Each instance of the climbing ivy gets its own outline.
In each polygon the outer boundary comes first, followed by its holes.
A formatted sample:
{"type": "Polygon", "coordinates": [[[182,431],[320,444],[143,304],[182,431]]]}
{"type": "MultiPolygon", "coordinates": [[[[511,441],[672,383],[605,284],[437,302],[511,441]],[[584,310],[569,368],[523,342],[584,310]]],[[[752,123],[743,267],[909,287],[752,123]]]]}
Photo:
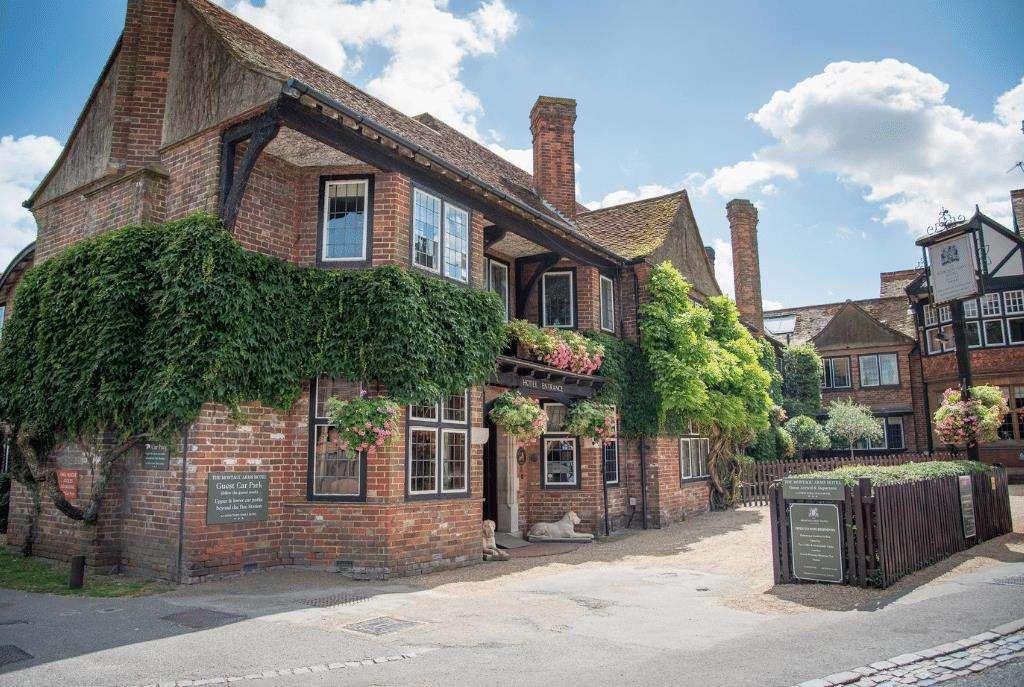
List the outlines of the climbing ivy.
{"type": "Polygon", "coordinates": [[[653,374],[641,349],[635,342],[621,339],[599,332],[584,332],[585,336],[601,344],[604,348],[605,354],[599,373],[607,380],[598,399],[616,406],[620,417],[620,436],[630,439],[656,436],[659,432],[658,415],[659,401],[653,387],[653,374]]]}

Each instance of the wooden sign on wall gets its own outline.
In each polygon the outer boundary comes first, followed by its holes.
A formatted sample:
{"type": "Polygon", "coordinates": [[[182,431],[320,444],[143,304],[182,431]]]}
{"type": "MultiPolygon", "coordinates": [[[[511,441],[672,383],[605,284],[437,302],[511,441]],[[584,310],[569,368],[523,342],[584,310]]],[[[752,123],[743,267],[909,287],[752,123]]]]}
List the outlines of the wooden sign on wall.
{"type": "Polygon", "coordinates": [[[59,489],[66,499],[71,500],[77,498],[78,494],[79,474],[77,470],[67,469],[58,469],[56,472],[59,489]]]}

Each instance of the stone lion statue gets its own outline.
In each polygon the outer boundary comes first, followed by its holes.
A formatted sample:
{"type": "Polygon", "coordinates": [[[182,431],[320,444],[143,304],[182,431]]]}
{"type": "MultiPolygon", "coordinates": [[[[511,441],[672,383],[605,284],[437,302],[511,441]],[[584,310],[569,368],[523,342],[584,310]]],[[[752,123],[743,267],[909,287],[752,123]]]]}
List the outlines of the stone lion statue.
{"type": "Polygon", "coordinates": [[[509,560],[510,557],[508,553],[498,548],[495,539],[495,522],[486,518],[482,523],[483,547],[483,559],[487,561],[494,560],[502,561],[509,560]]]}
{"type": "Polygon", "coordinates": [[[576,533],[574,528],[582,521],[574,511],[570,510],[559,520],[555,522],[538,522],[529,530],[528,537],[530,541],[593,541],[593,534],[576,533]]]}

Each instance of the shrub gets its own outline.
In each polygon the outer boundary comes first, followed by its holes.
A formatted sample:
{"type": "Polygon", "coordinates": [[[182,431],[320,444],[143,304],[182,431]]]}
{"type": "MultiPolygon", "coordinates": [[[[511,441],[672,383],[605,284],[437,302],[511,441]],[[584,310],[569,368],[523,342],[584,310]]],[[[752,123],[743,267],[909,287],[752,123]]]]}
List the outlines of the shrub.
{"type": "Polygon", "coordinates": [[[883,438],[883,431],[881,423],[874,417],[869,407],[857,404],[849,400],[836,400],[831,403],[828,409],[828,419],[825,425],[825,432],[835,441],[849,446],[850,454],[852,458],[854,444],[859,441],[877,441],[883,438]]]}
{"type": "Polygon", "coordinates": [[[811,344],[798,344],[786,348],[783,353],[782,376],[782,385],[783,405],[791,418],[800,415],[816,416],[821,410],[821,394],[822,360],[811,344]]]}
{"type": "Polygon", "coordinates": [[[839,479],[849,486],[855,485],[861,477],[871,479],[873,485],[883,485],[973,474],[987,474],[991,472],[992,467],[976,461],[929,461],[888,466],[860,465],[846,466],[832,470],[800,474],[793,477],[806,478],[839,479]]]}
{"type": "Polygon", "coordinates": [[[830,445],[829,436],[818,422],[813,418],[803,415],[799,415],[786,422],[785,428],[792,438],[796,448],[802,453],[809,450],[827,449],[830,445]]]}
{"type": "Polygon", "coordinates": [[[605,353],[599,373],[607,380],[597,400],[616,406],[620,419],[619,436],[632,439],[655,436],[659,433],[658,419],[659,401],[653,387],[653,374],[642,351],[637,343],[616,338],[602,332],[584,332],[584,335],[602,345],[605,353]]]}

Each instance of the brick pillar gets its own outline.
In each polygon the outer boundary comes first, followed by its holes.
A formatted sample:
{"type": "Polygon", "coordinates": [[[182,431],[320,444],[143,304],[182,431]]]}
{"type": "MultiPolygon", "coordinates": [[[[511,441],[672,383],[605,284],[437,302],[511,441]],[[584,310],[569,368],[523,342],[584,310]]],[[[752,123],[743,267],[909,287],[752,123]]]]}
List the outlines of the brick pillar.
{"type": "Polygon", "coordinates": [[[1024,189],[1015,189],[1010,192],[1014,226],[1016,232],[1020,235],[1024,234],[1024,189]]]}
{"type": "Polygon", "coordinates": [[[741,316],[745,321],[763,332],[763,311],[757,235],[758,212],[749,200],[741,199],[733,199],[726,205],[728,221],[730,225],[734,272],[735,296],[736,303],[741,316]]]}
{"type": "Polygon", "coordinates": [[[539,96],[530,113],[530,127],[533,139],[533,177],[539,194],[567,217],[572,218],[575,214],[574,123],[576,119],[576,101],[572,99],[539,96]]]}
{"type": "Polygon", "coordinates": [[[111,162],[126,172],[160,161],[157,151],[161,147],[167,83],[169,73],[176,0],[128,0],[120,51],[117,61],[117,85],[115,97],[111,149],[111,162]]]}

